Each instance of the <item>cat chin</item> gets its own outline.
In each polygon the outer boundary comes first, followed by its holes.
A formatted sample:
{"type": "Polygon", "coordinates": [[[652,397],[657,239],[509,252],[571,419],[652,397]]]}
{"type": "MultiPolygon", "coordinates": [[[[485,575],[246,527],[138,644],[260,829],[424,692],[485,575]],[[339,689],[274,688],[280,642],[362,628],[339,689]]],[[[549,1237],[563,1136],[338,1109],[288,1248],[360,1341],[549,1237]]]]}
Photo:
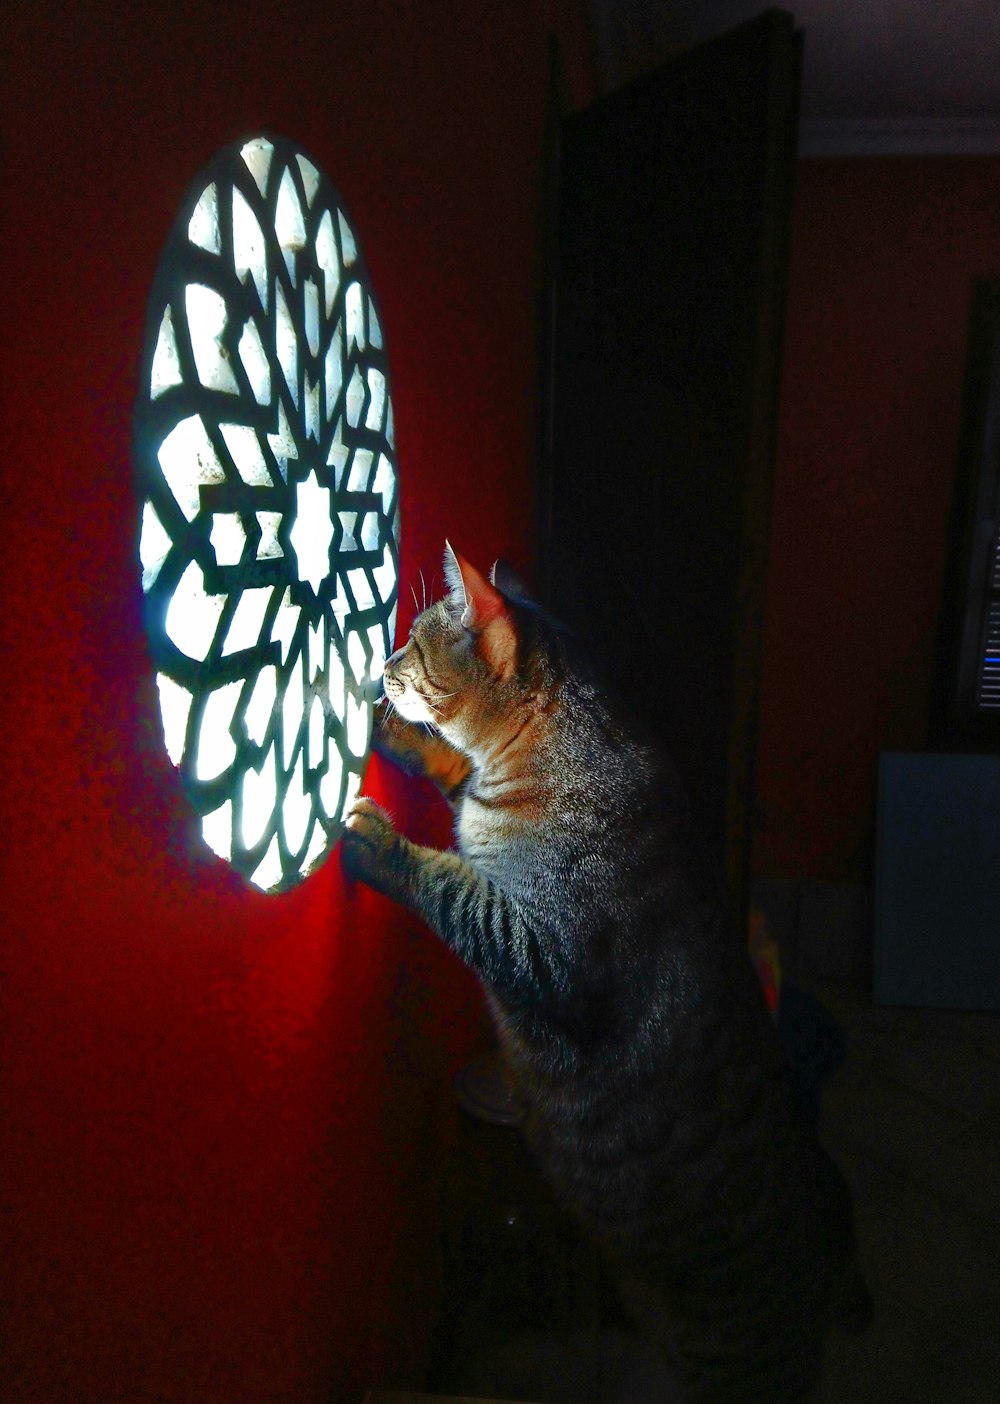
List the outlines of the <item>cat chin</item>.
{"type": "Polygon", "coordinates": [[[393,708],[407,721],[435,724],[435,717],[423,699],[411,691],[408,690],[399,697],[392,697],[393,708]]]}

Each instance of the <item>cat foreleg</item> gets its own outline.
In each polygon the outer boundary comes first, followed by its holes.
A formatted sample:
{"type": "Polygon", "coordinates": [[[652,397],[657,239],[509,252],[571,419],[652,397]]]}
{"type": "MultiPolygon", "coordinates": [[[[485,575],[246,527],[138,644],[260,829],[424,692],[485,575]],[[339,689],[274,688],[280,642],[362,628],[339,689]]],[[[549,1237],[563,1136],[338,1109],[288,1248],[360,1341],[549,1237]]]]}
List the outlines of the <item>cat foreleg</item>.
{"type": "Polygon", "coordinates": [[[349,875],[360,879],[419,915],[483,981],[515,1003],[536,1001],[552,988],[552,972],[545,968],[537,938],[510,900],[456,853],[417,845],[396,831],[387,813],[368,798],[358,798],[348,816],[342,839],[342,860],[349,875]]]}
{"type": "Polygon", "coordinates": [[[472,769],[470,760],[437,733],[422,723],[408,721],[384,704],[377,710],[373,741],[374,749],[381,755],[391,760],[408,774],[422,776],[431,780],[450,803],[456,804],[472,769]]]}

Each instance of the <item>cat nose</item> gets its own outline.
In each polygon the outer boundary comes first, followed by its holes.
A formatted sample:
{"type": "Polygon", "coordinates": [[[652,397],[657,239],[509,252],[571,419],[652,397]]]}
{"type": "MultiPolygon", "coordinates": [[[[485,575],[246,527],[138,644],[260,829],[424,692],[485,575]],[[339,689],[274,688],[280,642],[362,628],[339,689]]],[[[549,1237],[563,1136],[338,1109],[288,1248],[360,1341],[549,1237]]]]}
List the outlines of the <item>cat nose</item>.
{"type": "Polygon", "coordinates": [[[384,667],[384,672],[390,671],[399,665],[403,658],[405,651],[405,646],[395,651],[386,661],[384,667]]]}
{"type": "MultiPolygon", "coordinates": [[[[386,660],[380,675],[371,679],[368,686],[368,695],[373,704],[377,704],[386,694],[386,674],[401,661],[405,649],[399,649],[386,660]]],[[[390,684],[396,680],[389,678],[390,684]]]]}
{"type": "Polygon", "coordinates": [[[374,700],[377,701],[391,693],[398,695],[401,690],[401,686],[393,671],[401,663],[406,648],[400,648],[385,661],[381,677],[374,683],[374,700]]]}

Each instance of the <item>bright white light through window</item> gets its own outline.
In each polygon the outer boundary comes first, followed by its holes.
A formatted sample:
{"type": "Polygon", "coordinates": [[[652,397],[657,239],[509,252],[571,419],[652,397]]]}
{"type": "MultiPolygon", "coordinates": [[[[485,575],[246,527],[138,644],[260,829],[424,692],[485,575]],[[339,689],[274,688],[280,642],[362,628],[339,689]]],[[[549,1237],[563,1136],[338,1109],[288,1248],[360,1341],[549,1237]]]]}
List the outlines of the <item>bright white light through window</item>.
{"type": "Polygon", "coordinates": [[[210,848],[265,891],[291,887],[323,859],[340,835],[345,810],[359,789],[370,746],[374,684],[392,647],[397,591],[399,519],[393,417],[383,333],[359,241],[330,182],[307,156],[285,140],[260,137],[221,152],[196,184],[167,241],[151,296],[141,393],[136,408],[135,454],[141,497],[139,561],[166,750],[199,817],[202,837],[210,848]]]}

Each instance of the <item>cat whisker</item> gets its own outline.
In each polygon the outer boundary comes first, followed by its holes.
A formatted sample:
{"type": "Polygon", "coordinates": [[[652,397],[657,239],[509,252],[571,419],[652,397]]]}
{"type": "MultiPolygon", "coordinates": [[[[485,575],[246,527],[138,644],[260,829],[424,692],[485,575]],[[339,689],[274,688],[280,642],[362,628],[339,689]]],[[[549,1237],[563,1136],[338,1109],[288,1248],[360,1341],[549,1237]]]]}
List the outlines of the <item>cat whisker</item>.
{"type": "Polygon", "coordinates": [[[421,699],[430,711],[439,717],[443,712],[443,708],[439,704],[453,697],[458,695],[458,691],[449,693],[441,693],[435,694],[433,699],[421,693],[421,699]]]}

